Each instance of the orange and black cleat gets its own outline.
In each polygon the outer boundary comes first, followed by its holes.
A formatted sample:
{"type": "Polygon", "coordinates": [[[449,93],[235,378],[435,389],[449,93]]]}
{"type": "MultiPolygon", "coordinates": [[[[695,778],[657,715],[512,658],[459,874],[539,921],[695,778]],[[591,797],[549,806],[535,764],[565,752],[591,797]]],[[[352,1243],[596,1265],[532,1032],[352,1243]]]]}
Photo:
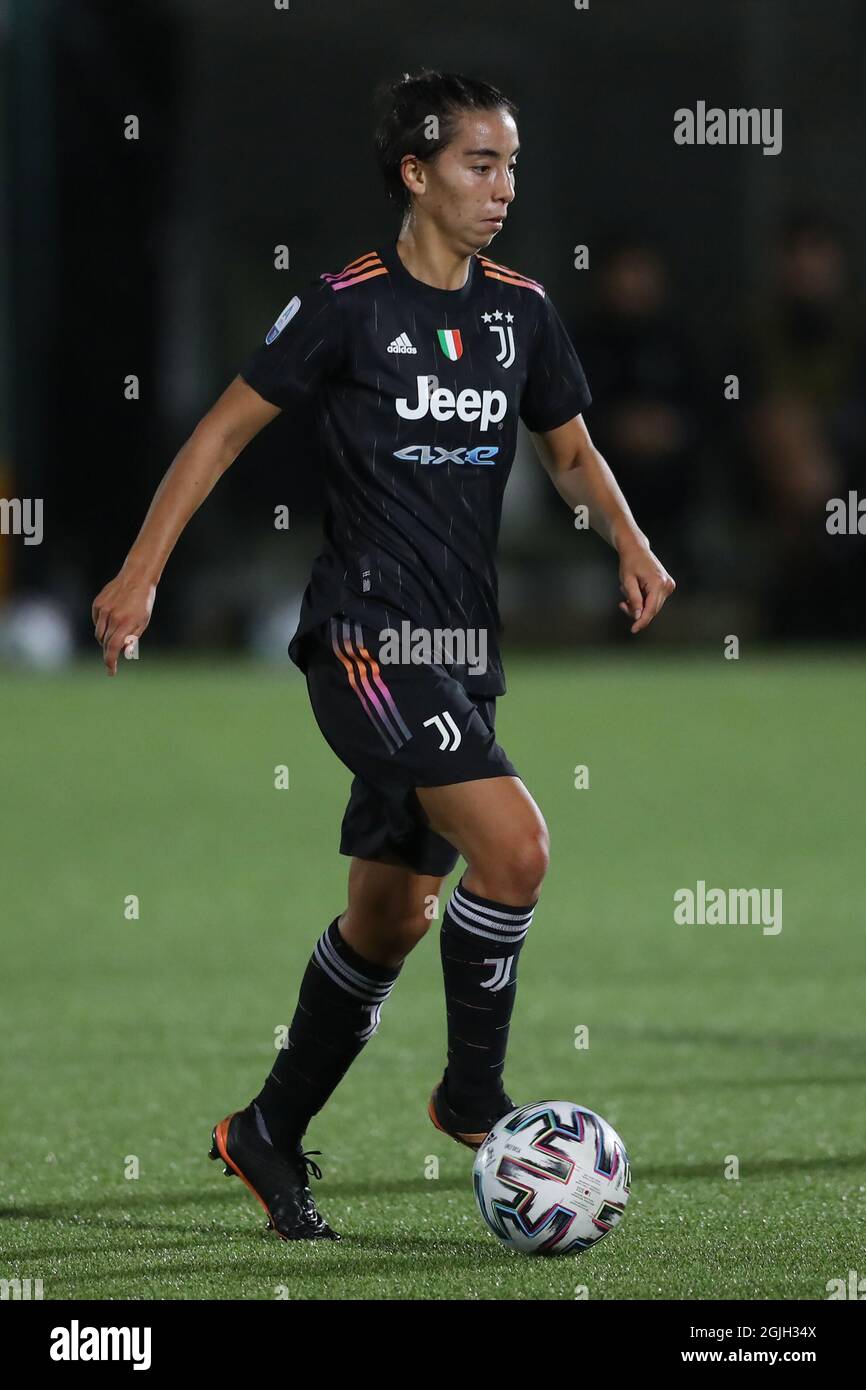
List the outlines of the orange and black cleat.
{"type": "Polygon", "coordinates": [[[287,1155],[278,1151],[261,1135],[249,1105],[222,1120],[213,1130],[209,1158],[223,1160],[225,1176],[237,1175],[261,1204],[268,1216],[267,1229],[273,1229],[283,1240],[320,1239],[341,1240],[340,1234],[331,1229],[317,1210],[307,1179],[308,1169],[318,1178],[322,1177],[320,1168],[308,1155],[319,1151],[302,1151],[300,1142],[292,1153],[287,1155]]]}
{"type": "Polygon", "coordinates": [[[481,1113],[477,1112],[472,1116],[453,1110],[447,1098],[447,1072],[432,1093],[428,1105],[428,1114],[435,1127],[460,1143],[474,1150],[478,1150],[497,1121],[517,1108],[514,1103],[504,1092],[481,1113]]]}

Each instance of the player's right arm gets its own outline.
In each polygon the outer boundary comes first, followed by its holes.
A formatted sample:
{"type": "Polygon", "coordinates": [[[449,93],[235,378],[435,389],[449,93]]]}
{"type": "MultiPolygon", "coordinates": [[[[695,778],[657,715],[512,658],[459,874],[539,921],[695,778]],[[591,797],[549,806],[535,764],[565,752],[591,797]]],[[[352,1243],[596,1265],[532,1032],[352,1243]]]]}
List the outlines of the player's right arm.
{"type": "Polygon", "coordinates": [[[109,675],[116,675],[118,658],[128,638],[141,636],[150,621],[157,585],[169,557],[184,528],[220,478],[254,436],[280,413],[280,407],[264,398],[238,375],[214,404],[179,451],[159,485],[137,537],[118,575],[107,584],[93,600],[92,611],[96,638],[103,646],[103,659],[109,675]]]}
{"type": "Polygon", "coordinates": [[[249,442],[274,416],[316,393],[326,377],[338,371],[346,360],[346,331],[339,296],[322,276],[287,304],[265,338],[242,365],[239,374],[205,416],[179,452],[157,490],[139,534],[119,574],[92,601],[96,638],[102,645],[107,673],[116,675],[118,658],[128,638],[140,636],[148,626],[161,573],[184,527],[222,475],[249,442]]]}

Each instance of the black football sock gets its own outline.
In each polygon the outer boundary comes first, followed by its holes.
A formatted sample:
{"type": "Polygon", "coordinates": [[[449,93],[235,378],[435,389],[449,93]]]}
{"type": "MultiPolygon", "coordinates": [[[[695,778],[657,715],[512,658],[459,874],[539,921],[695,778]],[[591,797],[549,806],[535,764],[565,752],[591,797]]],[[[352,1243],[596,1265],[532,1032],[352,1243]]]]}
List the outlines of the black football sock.
{"type": "Polygon", "coordinates": [[[279,1150],[289,1150],[300,1140],[312,1116],[320,1110],[379,1025],[381,1008],[389,995],[402,967],[391,968],[365,960],[342,938],[335,918],[317,942],[301,982],[298,1002],[285,1047],[281,1048],[263,1088],[252,1103],[260,1133],[279,1150]]]}
{"type": "Polygon", "coordinates": [[[455,1112],[475,1115],[503,1093],[502,1073],[504,1069],[510,1021],[515,997],[518,958],[535,906],[517,907],[482,898],[463,887],[462,882],[456,886],[446,908],[440,934],[440,949],[445,987],[448,1033],[448,1063],[445,1077],[447,1098],[455,1112]]]}

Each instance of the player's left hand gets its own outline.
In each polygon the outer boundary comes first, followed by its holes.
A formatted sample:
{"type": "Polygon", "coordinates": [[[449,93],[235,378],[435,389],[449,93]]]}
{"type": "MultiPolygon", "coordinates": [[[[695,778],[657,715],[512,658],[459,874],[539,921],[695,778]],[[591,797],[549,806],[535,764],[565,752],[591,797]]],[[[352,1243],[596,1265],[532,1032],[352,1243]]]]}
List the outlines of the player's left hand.
{"type": "Polygon", "coordinates": [[[620,554],[620,588],[626,599],[619,604],[620,610],[633,620],[630,632],[635,634],[646,628],[655,617],[676,586],[675,582],[647,545],[634,545],[622,550],[620,554]]]}

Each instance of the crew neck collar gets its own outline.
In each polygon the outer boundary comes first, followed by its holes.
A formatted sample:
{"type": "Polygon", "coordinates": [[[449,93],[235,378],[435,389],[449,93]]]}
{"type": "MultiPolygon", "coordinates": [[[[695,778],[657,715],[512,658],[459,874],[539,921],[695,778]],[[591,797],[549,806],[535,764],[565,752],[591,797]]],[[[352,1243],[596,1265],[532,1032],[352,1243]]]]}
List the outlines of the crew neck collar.
{"type": "Polygon", "coordinates": [[[448,290],[429,285],[413,276],[404,265],[397,250],[397,238],[384,244],[378,254],[397,283],[430,302],[445,307],[462,303],[471,295],[478,275],[479,269],[476,255],[470,255],[466,282],[460,289],[448,290]]]}

